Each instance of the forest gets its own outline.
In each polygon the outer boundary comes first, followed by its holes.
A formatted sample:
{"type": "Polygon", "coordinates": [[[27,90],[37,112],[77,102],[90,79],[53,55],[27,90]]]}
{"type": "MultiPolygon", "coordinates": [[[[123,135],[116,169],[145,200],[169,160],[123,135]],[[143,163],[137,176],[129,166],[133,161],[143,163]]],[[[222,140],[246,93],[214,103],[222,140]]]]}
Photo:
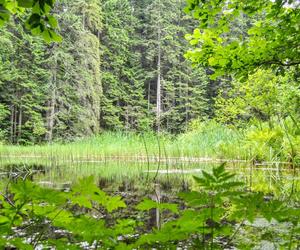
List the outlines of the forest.
{"type": "Polygon", "coordinates": [[[300,242],[300,46],[300,2],[296,0],[105,0],[0,0],[0,249],[300,249],[300,242]]]}

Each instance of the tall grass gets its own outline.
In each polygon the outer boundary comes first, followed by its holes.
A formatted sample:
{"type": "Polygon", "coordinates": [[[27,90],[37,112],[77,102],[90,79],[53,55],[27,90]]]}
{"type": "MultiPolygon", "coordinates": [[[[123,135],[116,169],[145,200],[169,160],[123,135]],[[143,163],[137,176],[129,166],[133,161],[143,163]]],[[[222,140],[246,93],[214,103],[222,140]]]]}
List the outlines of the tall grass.
{"type": "Polygon", "coordinates": [[[63,161],[80,160],[92,160],[114,158],[147,157],[145,156],[166,158],[171,157],[209,157],[245,159],[246,155],[238,148],[239,142],[239,137],[238,132],[218,125],[211,125],[203,130],[198,130],[189,132],[175,136],[164,134],[145,133],[143,134],[119,132],[105,132],[95,136],[78,140],[74,142],[66,144],[58,143],[31,146],[9,145],[0,145],[0,158],[5,159],[25,158],[29,161],[34,161],[35,158],[39,158],[63,161]]]}
{"type": "MultiPolygon", "coordinates": [[[[29,146],[11,145],[0,145],[0,163],[4,161],[9,161],[13,162],[21,158],[27,162],[35,162],[39,161],[55,163],[83,161],[107,161],[111,160],[128,161],[151,161],[161,159],[169,159],[174,160],[185,157],[195,161],[200,158],[208,159],[220,159],[226,161],[231,160],[264,161],[268,161],[272,162],[286,160],[291,154],[288,147],[284,147],[286,140],[282,131],[272,131],[265,129],[251,127],[244,129],[239,129],[232,128],[210,121],[201,124],[197,127],[176,136],[162,133],[158,134],[153,133],[113,132],[104,132],[98,135],[92,137],[80,139],[70,143],[56,143],[50,144],[29,146]]],[[[296,141],[296,136],[294,148],[300,148],[296,141]]]]}

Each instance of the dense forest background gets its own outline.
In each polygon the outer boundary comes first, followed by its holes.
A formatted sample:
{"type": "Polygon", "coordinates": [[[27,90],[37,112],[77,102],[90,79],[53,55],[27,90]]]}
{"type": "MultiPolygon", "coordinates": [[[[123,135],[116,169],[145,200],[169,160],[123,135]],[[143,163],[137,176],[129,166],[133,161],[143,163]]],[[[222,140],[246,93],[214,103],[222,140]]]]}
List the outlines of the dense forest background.
{"type": "MultiPolygon", "coordinates": [[[[64,140],[93,134],[103,130],[150,131],[151,130],[178,133],[184,131],[191,120],[213,118],[225,123],[234,123],[256,119],[267,121],[276,116],[284,117],[290,114],[298,114],[300,101],[296,70],[292,67],[279,75],[271,70],[259,70],[248,79],[238,80],[228,75],[213,81],[210,76],[214,73],[207,67],[193,66],[184,56],[191,45],[185,38],[185,34],[192,33],[198,22],[183,12],[186,0],[89,0],[63,1],[57,2],[53,11],[58,21],[63,39],[61,43],[48,43],[40,37],[33,37],[24,27],[23,21],[14,17],[0,32],[0,51],[1,55],[0,72],[0,138],[12,143],[37,143],[45,141],[64,140]]],[[[231,39],[238,38],[255,20],[255,16],[249,17],[241,15],[238,22],[231,31],[231,39]]]]}
{"type": "Polygon", "coordinates": [[[0,0],[0,249],[300,249],[300,184],[299,180],[300,152],[300,0],[31,0],[0,0]]]}

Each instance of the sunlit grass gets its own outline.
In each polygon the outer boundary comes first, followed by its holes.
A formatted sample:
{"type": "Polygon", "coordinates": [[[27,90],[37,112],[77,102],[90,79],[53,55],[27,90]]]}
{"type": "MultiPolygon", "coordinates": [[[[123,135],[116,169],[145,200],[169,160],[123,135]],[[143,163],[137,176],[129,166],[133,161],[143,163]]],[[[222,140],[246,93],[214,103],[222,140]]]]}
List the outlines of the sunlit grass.
{"type": "Polygon", "coordinates": [[[75,141],[67,144],[57,143],[41,145],[28,146],[12,145],[0,145],[0,155],[2,159],[11,159],[24,157],[29,161],[34,161],[34,158],[39,158],[63,161],[80,159],[84,160],[95,159],[103,159],[111,157],[154,157],[166,158],[171,157],[217,157],[224,158],[245,159],[246,155],[241,151],[238,150],[238,135],[235,131],[225,128],[221,128],[213,131],[214,127],[210,130],[200,131],[195,131],[176,136],[164,134],[157,135],[153,133],[139,134],[135,133],[113,132],[105,132],[96,136],[91,137],[75,141]]]}

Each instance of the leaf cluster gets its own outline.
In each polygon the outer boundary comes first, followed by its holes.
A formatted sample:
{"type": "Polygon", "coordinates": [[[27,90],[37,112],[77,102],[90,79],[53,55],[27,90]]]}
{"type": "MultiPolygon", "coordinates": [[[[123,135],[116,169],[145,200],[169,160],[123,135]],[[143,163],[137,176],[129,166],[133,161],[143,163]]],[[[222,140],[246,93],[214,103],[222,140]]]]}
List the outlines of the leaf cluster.
{"type": "Polygon", "coordinates": [[[99,189],[94,183],[94,179],[91,177],[79,180],[73,187],[70,192],[64,192],[43,188],[29,181],[23,181],[21,180],[11,184],[7,195],[3,194],[0,199],[0,230],[2,237],[0,243],[0,247],[9,246],[14,246],[23,249],[33,249],[38,244],[42,244],[45,246],[54,246],[58,247],[63,245],[69,249],[80,249],[77,243],[81,241],[85,241],[91,244],[95,241],[102,246],[115,246],[117,237],[122,233],[130,233],[135,225],[135,221],[131,220],[116,220],[111,227],[107,225],[106,219],[102,219],[103,214],[102,210],[109,212],[126,207],[120,196],[111,197],[99,189]],[[34,235],[29,244],[25,244],[23,237],[18,237],[14,230],[16,228],[29,232],[24,236],[34,235]],[[46,233],[53,227],[65,231],[57,240],[46,233]],[[89,211],[86,214],[79,211],[89,211]],[[72,235],[71,240],[68,235],[72,235]],[[95,212],[98,216],[94,217],[95,212]]]}
{"type": "Polygon", "coordinates": [[[39,35],[43,37],[46,42],[59,42],[62,40],[60,35],[55,32],[58,27],[58,23],[56,19],[50,12],[54,8],[55,0],[19,0],[15,1],[7,0],[0,0],[0,26],[2,26],[8,22],[11,15],[20,15],[28,10],[29,10],[30,14],[25,23],[26,28],[31,31],[32,35],[39,35]]]}
{"type": "Polygon", "coordinates": [[[300,21],[299,16],[299,1],[287,0],[270,1],[266,0],[252,1],[244,1],[234,0],[229,2],[212,0],[206,1],[192,0],[188,0],[186,11],[192,14],[195,19],[199,20],[199,28],[195,29],[193,33],[186,36],[190,43],[195,48],[188,51],[185,56],[195,64],[210,67],[214,72],[213,79],[225,74],[232,73],[241,76],[246,76],[260,67],[268,68],[283,69],[295,65],[299,65],[299,25],[300,21]]]}
{"type": "Polygon", "coordinates": [[[155,209],[159,212],[167,210],[175,215],[173,219],[163,222],[161,228],[152,230],[147,234],[140,235],[138,227],[139,223],[137,218],[130,218],[120,219],[118,212],[120,208],[127,209],[124,201],[118,196],[109,196],[96,186],[92,177],[81,179],[71,188],[70,192],[63,192],[43,188],[29,181],[19,181],[10,185],[9,192],[0,196],[0,232],[2,236],[0,242],[1,247],[12,246],[23,249],[32,249],[39,244],[51,247],[70,249],[80,249],[80,242],[86,242],[91,246],[102,249],[145,249],[151,247],[162,249],[173,248],[181,244],[188,245],[195,249],[222,249],[232,246],[248,247],[246,241],[237,240],[247,229],[247,225],[254,225],[257,219],[262,219],[274,223],[282,223],[288,226],[293,233],[285,241],[294,246],[298,246],[296,241],[299,230],[299,223],[300,213],[298,209],[278,199],[266,199],[263,193],[250,192],[246,190],[243,183],[236,180],[236,177],[225,169],[225,163],[217,167],[213,168],[211,172],[203,171],[202,176],[193,178],[198,188],[194,191],[180,193],[179,197],[184,201],[184,210],[179,209],[178,204],[166,203],[145,199],[135,207],[138,211],[144,212],[155,209]],[[18,236],[16,230],[30,231],[30,235],[34,235],[29,243],[24,243],[24,237],[18,236]],[[52,237],[48,232],[51,228],[60,229],[63,233],[58,237],[52,237]],[[108,224],[108,214],[111,219],[108,224]],[[126,237],[131,239],[126,241],[126,237]]]}

